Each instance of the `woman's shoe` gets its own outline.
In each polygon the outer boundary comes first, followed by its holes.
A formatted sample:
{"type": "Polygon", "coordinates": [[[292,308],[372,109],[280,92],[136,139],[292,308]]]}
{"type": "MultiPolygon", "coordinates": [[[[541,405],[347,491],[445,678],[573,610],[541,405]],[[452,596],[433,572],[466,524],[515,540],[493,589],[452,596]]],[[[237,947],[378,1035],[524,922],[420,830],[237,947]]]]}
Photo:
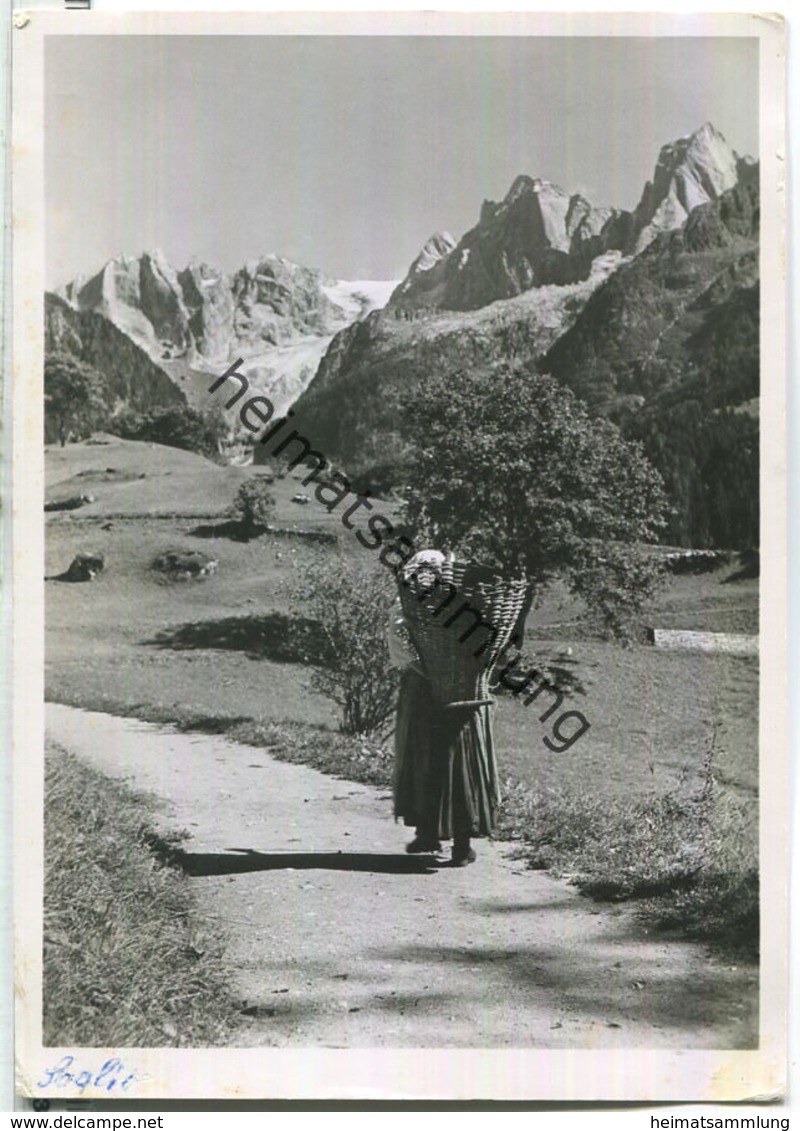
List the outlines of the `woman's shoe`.
{"type": "Polygon", "coordinates": [[[468,846],[464,847],[454,845],[451,854],[451,867],[463,867],[476,861],[477,857],[475,850],[468,846]]]}

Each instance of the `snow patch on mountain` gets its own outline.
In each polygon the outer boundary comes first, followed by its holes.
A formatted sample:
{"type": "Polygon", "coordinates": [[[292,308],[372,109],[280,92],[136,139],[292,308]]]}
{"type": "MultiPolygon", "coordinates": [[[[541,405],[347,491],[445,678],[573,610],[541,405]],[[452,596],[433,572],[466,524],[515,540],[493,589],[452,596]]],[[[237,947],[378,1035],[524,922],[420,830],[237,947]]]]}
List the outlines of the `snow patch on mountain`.
{"type": "Polygon", "coordinates": [[[385,307],[393,290],[397,285],[397,281],[369,280],[349,281],[338,280],[331,282],[322,282],[321,289],[331,302],[340,308],[349,323],[364,317],[373,310],[385,307]]]}
{"type": "Polygon", "coordinates": [[[275,348],[245,360],[240,369],[258,390],[268,396],[274,405],[276,416],[284,415],[315,375],[321,359],[333,338],[333,334],[320,337],[311,337],[275,348]]]}

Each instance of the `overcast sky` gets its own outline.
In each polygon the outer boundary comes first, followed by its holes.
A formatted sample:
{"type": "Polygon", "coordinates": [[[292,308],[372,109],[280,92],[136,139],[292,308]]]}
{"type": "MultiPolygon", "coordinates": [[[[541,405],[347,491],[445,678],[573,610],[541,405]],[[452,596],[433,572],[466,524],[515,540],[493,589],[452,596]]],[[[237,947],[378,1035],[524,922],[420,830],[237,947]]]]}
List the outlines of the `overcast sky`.
{"type": "Polygon", "coordinates": [[[502,199],[518,173],[544,177],[597,203],[633,208],[662,146],[711,120],[740,154],[758,152],[757,42],[749,39],[276,37],[81,36],[48,39],[46,65],[47,284],[54,287],[79,273],[96,271],[111,256],[159,247],[179,269],[195,256],[228,271],[261,254],[274,252],[343,279],[399,279],[432,232],[446,229],[457,238],[477,222],[482,199],[502,199]]]}

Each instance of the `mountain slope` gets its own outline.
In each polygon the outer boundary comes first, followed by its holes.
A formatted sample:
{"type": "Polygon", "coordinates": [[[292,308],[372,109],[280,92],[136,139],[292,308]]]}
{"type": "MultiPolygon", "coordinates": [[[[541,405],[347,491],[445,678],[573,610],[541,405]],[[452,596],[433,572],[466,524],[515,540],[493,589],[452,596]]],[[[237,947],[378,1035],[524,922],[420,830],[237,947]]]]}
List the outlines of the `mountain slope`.
{"type": "Polygon", "coordinates": [[[740,184],[713,203],[695,209],[679,232],[662,234],[594,294],[571,328],[549,350],[539,365],[575,390],[596,410],[615,418],[627,436],[640,440],[664,478],[674,506],[665,538],[677,544],[747,547],[758,543],[759,449],[757,410],[759,391],[759,198],[757,170],[747,168],[740,184]]]}
{"type": "MultiPolygon", "coordinates": [[[[333,461],[343,463],[352,479],[378,492],[401,486],[409,439],[402,411],[402,400],[432,374],[454,368],[481,369],[504,357],[535,358],[546,350],[583,307],[591,294],[618,265],[620,257],[614,253],[596,260],[589,279],[566,287],[548,286],[470,312],[431,312],[424,317],[410,318],[391,306],[348,328],[333,339],[312,382],[293,407],[293,424],[333,461]]],[[[261,449],[255,447],[255,461],[262,459],[261,449]]]]}
{"type": "MultiPolygon", "coordinates": [[[[729,307],[750,310],[750,317],[740,330],[747,338],[748,365],[739,400],[758,396],[757,303],[753,306],[752,295],[757,293],[758,272],[759,196],[757,177],[750,177],[715,202],[698,207],[679,231],[659,235],[644,252],[625,265],[591,297],[571,328],[546,352],[541,366],[567,384],[599,411],[614,414],[620,398],[639,395],[648,397],[663,389],[665,367],[679,372],[701,365],[717,364],[717,379],[711,382],[720,400],[722,371],[718,356],[726,348],[723,327],[733,328],[729,307]]],[[[728,387],[724,400],[734,395],[728,387]]]]}
{"type": "Polygon", "coordinates": [[[185,395],[139,346],[107,318],[90,311],[78,312],[52,293],[45,296],[45,322],[44,343],[46,353],[67,353],[93,366],[105,377],[112,400],[108,407],[110,413],[122,406],[128,406],[139,412],[187,403],[185,395]]]}

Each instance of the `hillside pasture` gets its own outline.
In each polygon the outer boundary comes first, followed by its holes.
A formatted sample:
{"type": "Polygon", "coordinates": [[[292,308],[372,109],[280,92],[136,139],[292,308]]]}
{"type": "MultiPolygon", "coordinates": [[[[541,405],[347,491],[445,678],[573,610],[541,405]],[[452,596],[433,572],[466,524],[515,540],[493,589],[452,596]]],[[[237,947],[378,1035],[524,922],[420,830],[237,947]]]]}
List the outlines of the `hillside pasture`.
{"type": "MultiPolygon", "coordinates": [[[[84,519],[213,518],[221,520],[230,515],[234,497],[241,483],[266,471],[264,467],[221,466],[194,453],[154,443],[124,440],[101,432],[87,442],[45,447],[45,499],[49,502],[69,498],[81,493],[93,495],[95,501],[82,507],[76,518],[84,519]]],[[[274,525],[284,528],[340,532],[341,524],[338,515],[317,504],[302,506],[292,500],[296,494],[313,492],[313,484],[303,488],[302,481],[309,473],[299,467],[274,481],[273,492],[276,499],[274,525]]]]}
{"type": "MultiPolygon", "coordinates": [[[[159,711],[219,721],[248,719],[336,727],[335,708],[310,688],[310,668],[287,660],[285,633],[292,579],[298,566],[321,551],[291,531],[324,529],[340,536],[324,553],[365,553],[332,515],[313,500],[302,508],[292,501],[301,471],[275,481],[276,524],[286,531],[242,542],[226,537],[197,537],[199,515],[223,520],[239,484],[253,469],[220,467],[188,452],[101,436],[109,442],[47,450],[48,499],[110,466],[127,476],[145,473],[146,479],[98,480],[91,489],[97,500],[75,513],[54,515],[47,520],[46,573],[56,576],[78,552],[88,549],[104,552],[109,567],[95,582],[79,585],[47,582],[46,692],[49,699],[129,713],[159,711]],[[155,556],[168,550],[199,548],[218,560],[217,573],[201,581],[165,585],[151,568],[155,556]]],[[[552,701],[546,694],[526,706],[521,698],[499,697],[496,711],[497,742],[502,773],[538,788],[563,785],[612,799],[635,793],[697,787],[707,753],[713,747],[717,772],[736,792],[756,796],[758,663],[751,657],[661,652],[643,643],[627,649],[594,638],[583,626],[581,609],[555,588],[530,618],[527,634],[529,650],[546,661],[571,649],[570,663],[583,692],[565,700],[560,710],[579,710],[590,724],[587,733],[561,754],[547,748],[554,718],[540,720],[552,701]]],[[[752,632],[757,624],[758,581],[723,584],[733,566],[707,575],[672,578],[652,616],[657,626],[752,632]]]]}

